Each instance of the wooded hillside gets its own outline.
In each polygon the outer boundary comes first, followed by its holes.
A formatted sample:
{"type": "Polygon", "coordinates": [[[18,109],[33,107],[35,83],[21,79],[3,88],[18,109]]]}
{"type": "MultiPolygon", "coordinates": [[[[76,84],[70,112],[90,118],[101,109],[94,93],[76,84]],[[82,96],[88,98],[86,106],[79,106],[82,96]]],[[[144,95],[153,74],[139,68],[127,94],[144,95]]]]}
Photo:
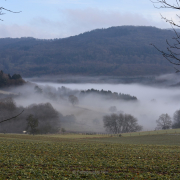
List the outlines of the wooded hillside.
{"type": "Polygon", "coordinates": [[[40,40],[32,38],[22,38],[16,39],[8,38],[0,39],[0,69],[2,69],[6,72],[19,73],[23,76],[29,77],[32,76],[48,74],[68,74],[91,75],[115,75],[117,76],[148,75],[165,73],[173,71],[172,67],[153,46],[149,45],[152,43],[161,49],[166,49],[166,39],[170,40],[174,35],[173,31],[169,30],[163,30],[152,27],[120,26],[122,27],[113,27],[106,29],[98,29],[75,36],[63,39],[47,40],[40,40]]]}

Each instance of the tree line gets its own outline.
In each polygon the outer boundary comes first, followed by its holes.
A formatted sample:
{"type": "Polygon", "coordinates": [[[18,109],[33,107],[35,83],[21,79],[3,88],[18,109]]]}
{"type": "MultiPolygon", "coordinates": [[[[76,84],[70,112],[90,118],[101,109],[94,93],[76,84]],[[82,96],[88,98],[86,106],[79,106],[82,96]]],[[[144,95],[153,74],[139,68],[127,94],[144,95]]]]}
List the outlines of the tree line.
{"type": "Polygon", "coordinates": [[[49,86],[44,88],[36,85],[34,88],[35,93],[42,94],[43,96],[43,94],[47,97],[51,99],[55,99],[59,98],[66,99],[73,105],[75,105],[79,103],[82,98],[85,98],[89,96],[89,95],[93,95],[94,97],[92,98],[96,98],[98,96],[103,98],[103,99],[110,100],[117,100],[132,101],[136,101],[138,100],[137,97],[127,94],[120,93],[114,92],[109,91],[111,90],[106,91],[102,89],[101,91],[95,89],[81,90],[74,90],[69,88],[63,87],[65,86],[60,87],[56,90],[55,88],[49,86]],[[96,96],[94,95],[98,95],[96,96]]]}
{"type": "MultiPolygon", "coordinates": [[[[113,113],[114,114],[104,116],[103,118],[104,126],[107,132],[113,133],[116,134],[131,132],[135,132],[140,131],[144,128],[138,124],[138,120],[133,116],[131,114],[127,114],[121,113],[117,114],[113,113]]],[[[154,129],[158,130],[175,129],[180,128],[180,109],[176,111],[175,112],[173,116],[173,121],[172,119],[167,113],[165,114],[161,114],[157,120],[156,119],[157,127],[154,129]]],[[[109,108],[111,112],[116,111],[116,107],[114,106],[113,106],[109,108]]]]}
{"type": "Polygon", "coordinates": [[[82,96],[86,96],[91,94],[98,95],[105,97],[106,99],[117,100],[127,100],[125,101],[132,100],[137,100],[137,97],[129,95],[129,94],[118,93],[116,92],[111,92],[110,90],[106,91],[102,89],[101,91],[93,89],[87,89],[89,90],[81,91],[80,95],[82,96]]]}

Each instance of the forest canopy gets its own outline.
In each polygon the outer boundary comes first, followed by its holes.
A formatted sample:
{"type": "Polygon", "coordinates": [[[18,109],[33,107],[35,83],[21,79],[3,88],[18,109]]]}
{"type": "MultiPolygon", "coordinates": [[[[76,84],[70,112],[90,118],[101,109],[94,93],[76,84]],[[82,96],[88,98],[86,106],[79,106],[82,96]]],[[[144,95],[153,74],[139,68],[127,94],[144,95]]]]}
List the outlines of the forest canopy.
{"type": "Polygon", "coordinates": [[[62,39],[42,40],[31,38],[6,38],[0,39],[0,69],[2,69],[6,72],[17,73],[22,74],[22,76],[30,77],[39,75],[60,74],[92,75],[132,76],[137,75],[151,75],[165,73],[173,71],[169,64],[154,47],[149,44],[155,44],[163,49],[166,49],[165,39],[171,39],[174,33],[170,30],[164,30],[153,27],[148,27],[122,26],[120,27],[113,27],[106,29],[98,29],[75,36],[62,39]]]}

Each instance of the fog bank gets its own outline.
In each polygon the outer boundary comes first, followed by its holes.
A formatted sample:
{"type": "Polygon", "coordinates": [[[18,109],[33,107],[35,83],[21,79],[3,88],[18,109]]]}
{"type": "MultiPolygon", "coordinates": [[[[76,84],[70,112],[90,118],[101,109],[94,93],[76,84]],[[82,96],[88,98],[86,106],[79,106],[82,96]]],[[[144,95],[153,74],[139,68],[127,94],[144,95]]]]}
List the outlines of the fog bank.
{"type": "MultiPolygon", "coordinates": [[[[113,106],[117,107],[118,112],[121,112],[131,114],[138,119],[139,124],[143,126],[143,130],[154,130],[156,126],[156,121],[162,113],[168,113],[172,117],[174,112],[178,109],[180,109],[180,92],[178,87],[160,87],[150,86],[139,84],[94,84],[90,83],[86,84],[67,84],[47,82],[34,82],[39,86],[48,89],[53,93],[63,86],[70,89],[75,90],[88,90],[86,89],[108,90],[120,93],[129,94],[138,98],[138,102],[132,102],[107,100],[97,97],[89,96],[85,98],[80,100],[78,106],[74,107],[66,101],[68,99],[57,99],[53,100],[46,97],[42,97],[36,94],[34,94],[34,90],[28,88],[29,95],[26,99],[22,98],[16,98],[15,100],[18,105],[22,105],[27,106],[33,103],[42,103],[49,102],[61,113],[65,116],[73,114],[76,118],[76,126],[74,123],[74,130],[100,131],[100,132],[104,131],[102,117],[107,114],[110,114],[109,107],[113,106]]],[[[69,129],[73,129],[73,125],[71,123],[72,127],[69,129]]]]}

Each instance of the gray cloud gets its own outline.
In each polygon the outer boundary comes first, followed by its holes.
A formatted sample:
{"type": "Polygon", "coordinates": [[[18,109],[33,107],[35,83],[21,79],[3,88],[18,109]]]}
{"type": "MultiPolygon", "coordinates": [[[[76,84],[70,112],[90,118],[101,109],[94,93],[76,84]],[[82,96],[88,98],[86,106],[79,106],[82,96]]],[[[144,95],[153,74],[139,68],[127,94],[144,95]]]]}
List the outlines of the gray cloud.
{"type": "Polygon", "coordinates": [[[37,27],[32,27],[28,25],[21,25],[15,24],[13,25],[0,25],[0,38],[4,38],[9,37],[13,38],[28,37],[32,37],[44,39],[45,38],[53,38],[57,35],[51,32],[41,31],[43,30],[37,27]]]}
{"type": "Polygon", "coordinates": [[[118,11],[109,11],[97,9],[89,8],[87,9],[82,10],[78,9],[69,9],[64,12],[64,14],[66,14],[67,19],[73,26],[77,28],[77,27],[82,29],[86,31],[89,29],[102,28],[102,27],[105,28],[112,26],[130,25],[139,26],[141,25],[146,26],[150,26],[167,27],[167,24],[160,20],[157,22],[153,21],[151,17],[147,18],[143,17],[141,14],[129,13],[122,13],[118,11]]]}
{"type": "Polygon", "coordinates": [[[32,19],[31,23],[24,25],[16,25],[18,24],[10,25],[0,25],[0,37],[32,37],[44,39],[55,38],[61,38],[79,34],[84,32],[99,28],[107,28],[113,26],[129,25],[142,26],[140,25],[147,26],[154,26],[162,28],[166,28],[170,26],[159,18],[159,22],[154,21],[151,17],[147,18],[139,14],[127,13],[122,13],[118,11],[112,11],[102,10],[94,8],[89,8],[85,9],[72,9],[60,10],[59,21],[56,21],[41,17],[37,17],[32,19]]]}

